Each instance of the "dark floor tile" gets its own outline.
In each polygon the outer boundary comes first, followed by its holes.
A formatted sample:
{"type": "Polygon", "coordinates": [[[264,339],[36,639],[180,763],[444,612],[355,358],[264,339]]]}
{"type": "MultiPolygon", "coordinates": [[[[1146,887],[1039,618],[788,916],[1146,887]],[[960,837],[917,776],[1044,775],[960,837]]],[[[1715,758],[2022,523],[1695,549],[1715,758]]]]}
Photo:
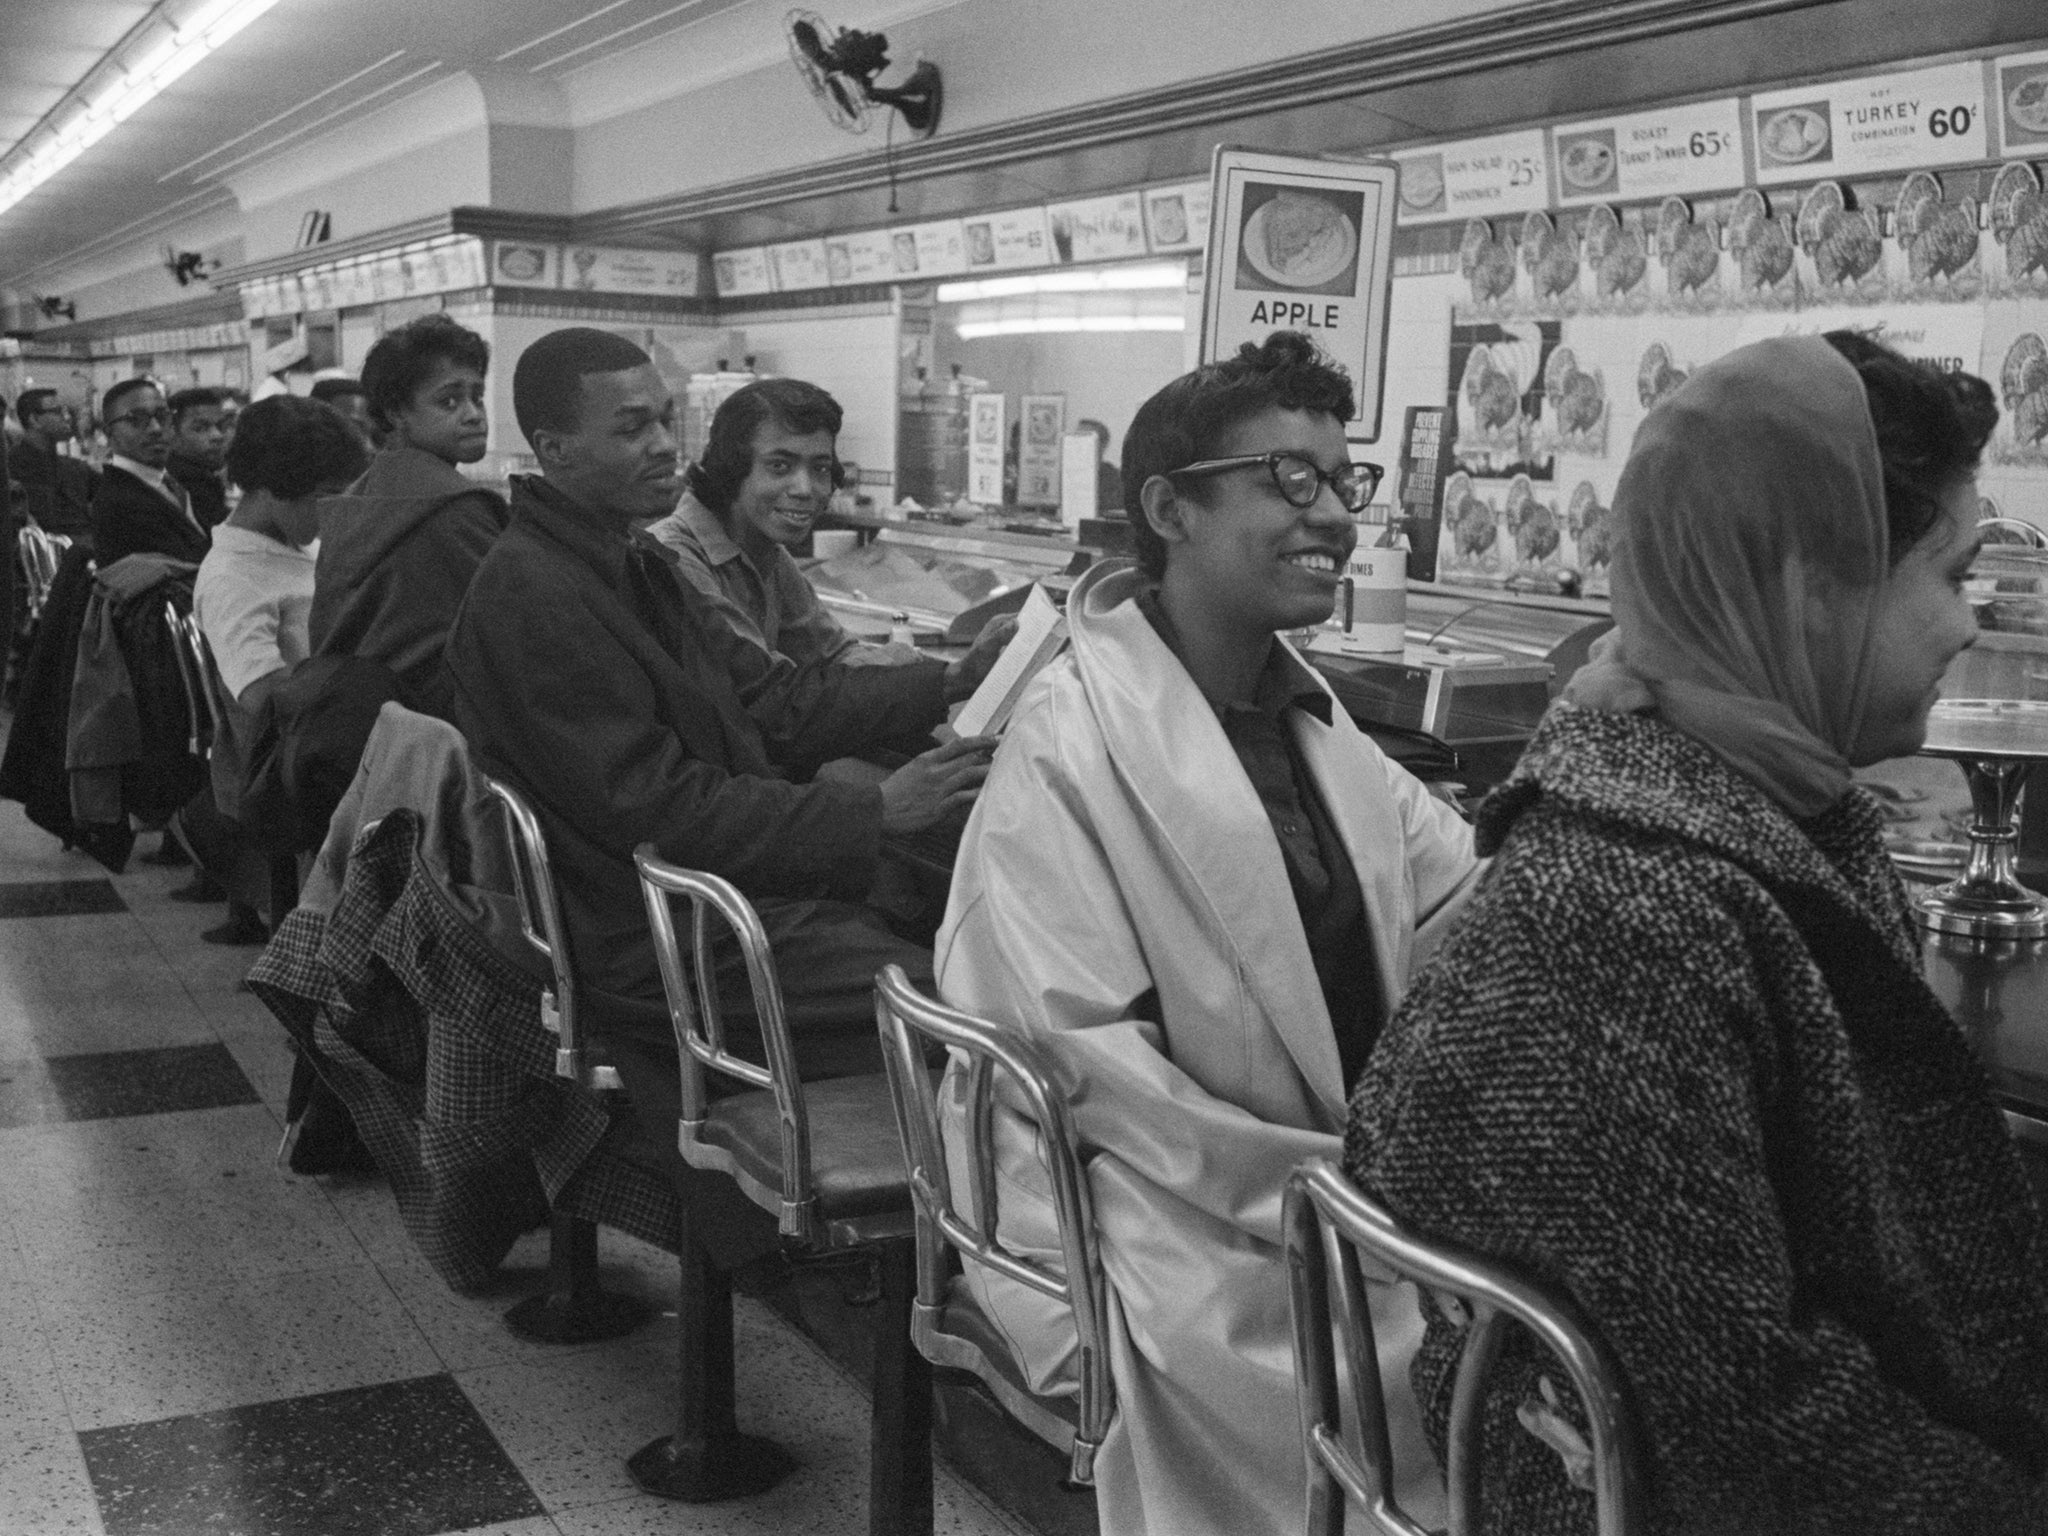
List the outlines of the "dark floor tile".
{"type": "Polygon", "coordinates": [[[110,880],[102,879],[10,882],[0,883],[0,919],[64,916],[128,912],[129,908],[110,880]]]}
{"type": "Polygon", "coordinates": [[[50,1057],[37,1061],[0,1062],[0,1128],[257,1104],[261,1099],[225,1045],[213,1042],[199,1045],[50,1057]]]}
{"type": "Polygon", "coordinates": [[[426,1536],[544,1514],[541,1505],[452,1377],[439,1375],[159,1421],[83,1432],[79,1437],[108,1536],[426,1536]]]}

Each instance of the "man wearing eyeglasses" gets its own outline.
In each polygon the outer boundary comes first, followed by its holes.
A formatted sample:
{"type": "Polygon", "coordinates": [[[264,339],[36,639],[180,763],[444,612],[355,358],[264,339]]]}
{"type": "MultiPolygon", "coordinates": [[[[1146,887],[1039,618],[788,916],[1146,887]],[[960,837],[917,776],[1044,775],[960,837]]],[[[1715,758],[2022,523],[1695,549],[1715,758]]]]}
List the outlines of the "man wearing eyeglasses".
{"type": "MultiPolygon", "coordinates": [[[[1038,678],[1017,711],[963,838],[935,969],[946,1002],[1029,1031],[1057,1059],[1089,1166],[1098,1237],[1113,1290],[1111,1362],[1121,1412],[1095,1463],[1104,1536],[1299,1531],[1304,1499],[1280,1217],[1286,1176],[1305,1156],[1339,1156],[1348,1094],[1415,963],[1476,880],[1471,829],[1361,733],[1283,635],[1328,619],[1379,470],[1350,461],[1351,383],[1301,334],[1284,333],[1170,383],[1140,407],[1124,443],[1122,477],[1138,564],[1096,566],[1075,587],[1066,606],[1072,649],[1038,678]]],[[[967,1280],[1042,1388],[1074,1390],[1072,1326],[1064,1310],[1016,1282],[969,1263],[967,1280]]],[[[1034,1127],[1010,1109],[999,1111],[1000,1233],[1053,1264],[1060,1250],[1034,1127]]],[[[1376,1305],[1401,1465],[1430,1465],[1404,1375],[1422,1326],[1410,1291],[1376,1305]]],[[[956,1072],[944,1089],[956,1137],[968,1119],[964,1083],[956,1072]]]]}
{"type": "Polygon", "coordinates": [[[206,555],[211,541],[184,488],[166,472],[173,444],[172,415],[156,382],[140,377],[115,384],[103,395],[101,417],[112,449],[92,508],[96,559],[102,570],[130,553],[156,553],[197,565],[206,555]]]}
{"type": "Polygon", "coordinates": [[[45,532],[75,538],[90,535],[92,503],[97,489],[97,474],[85,461],[62,454],[58,446],[76,435],[71,413],[52,388],[34,388],[23,391],[16,404],[16,414],[24,433],[16,449],[13,474],[28,493],[28,512],[45,532]]]}

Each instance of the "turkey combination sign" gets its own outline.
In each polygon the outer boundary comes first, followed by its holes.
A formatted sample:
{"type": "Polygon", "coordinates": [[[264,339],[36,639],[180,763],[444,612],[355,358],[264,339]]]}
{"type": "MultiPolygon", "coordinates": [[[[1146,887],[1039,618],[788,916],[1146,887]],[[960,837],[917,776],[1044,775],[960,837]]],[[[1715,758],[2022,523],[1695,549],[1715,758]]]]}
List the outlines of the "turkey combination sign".
{"type": "Polygon", "coordinates": [[[1376,442],[1380,431],[1398,170],[1392,161],[1339,161],[1271,154],[1220,145],[1214,160],[1200,358],[1205,364],[1234,354],[1244,342],[1260,343],[1274,330],[1303,331],[1348,371],[1359,410],[1346,431],[1352,440],[1376,442]]]}
{"type": "Polygon", "coordinates": [[[1766,185],[1828,177],[1856,176],[1947,163],[1968,163],[1986,159],[1985,65],[1974,61],[1759,94],[1751,99],[1756,149],[1756,181],[1766,185]]]}

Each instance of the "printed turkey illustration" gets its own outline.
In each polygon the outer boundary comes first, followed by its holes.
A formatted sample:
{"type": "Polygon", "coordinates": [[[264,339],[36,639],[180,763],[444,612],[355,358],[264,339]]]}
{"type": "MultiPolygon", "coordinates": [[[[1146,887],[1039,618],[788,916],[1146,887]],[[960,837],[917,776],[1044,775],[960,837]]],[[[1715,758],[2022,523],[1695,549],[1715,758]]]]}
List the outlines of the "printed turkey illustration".
{"type": "Polygon", "coordinates": [[[1742,287],[1754,291],[1770,288],[1781,282],[1793,267],[1795,245],[1785,222],[1771,218],[1767,199],[1756,189],[1747,189],[1735,198],[1729,228],[1729,247],[1736,254],[1742,287]]]}
{"type": "Polygon", "coordinates": [[[1520,247],[1522,261],[1531,276],[1538,300],[1560,296],[1577,284],[1580,262],[1578,237],[1570,228],[1558,229],[1547,212],[1535,211],[1525,216],[1522,228],[1520,247]]]}
{"type": "Polygon", "coordinates": [[[2008,351],[2001,370],[2000,387],[2004,405],[2010,416],[2015,443],[2024,448],[2048,440],[2048,347],[2037,333],[2026,333],[2019,336],[2008,351]]]}
{"type": "Polygon", "coordinates": [[[1505,520],[1513,537],[1518,557],[1524,564],[1538,564],[1555,553],[1559,546],[1561,536],[1554,510],[1536,497],[1529,477],[1523,473],[1514,478],[1507,493],[1505,520]]]}
{"type": "Polygon", "coordinates": [[[1482,432],[1494,432],[1514,422],[1521,411],[1520,391],[1517,381],[1497,364],[1490,349],[1481,345],[1474,347],[1467,361],[1463,383],[1464,394],[1475,423],[1482,432]]]}
{"type": "Polygon", "coordinates": [[[1600,504],[1597,493],[1591,481],[1583,481],[1575,488],[1568,506],[1567,523],[1575,538],[1581,567],[1608,566],[1611,562],[1610,508],[1600,504]]]}
{"type": "Polygon", "coordinates": [[[1976,257],[1979,244],[1976,203],[1965,195],[1952,203],[1943,201],[1940,181],[1929,172],[1919,171],[1906,178],[1895,213],[1895,232],[1908,257],[1910,274],[1914,282],[1928,282],[1937,277],[1954,278],[1976,257]]]}
{"type": "Polygon", "coordinates": [[[1803,199],[1796,225],[1797,241],[1813,258],[1820,281],[1829,285],[1851,285],[1877,267],[1883,251],[1877,229],[1864,211],[1849,209],[1839,183],[1830,181],[1816,184],[1803,199]]]}
{"type": "Polygon", "coordinates": [[[1660,207],[1657,230],[1658,252],[1666,269],[1669,288],[1673,294],[1702,289],[1715,275],[1719,265],[1719,236],[1717,227],[1711,218],[1695,222],[1690,206],[1681,198],[1667,197],[1660,207]]]}
{"type": "Polygon", "coordinates": [[[2024,161],[2012,161],[2003,167],[1994,181],[1987,205],[1991,234],[2005,250],[2008,275],[2016,279],[2037,271],[2048,276],[2048,196],[2044,196],[2039,176],[2033,166],[2024,161]]]}
{"type": "Polygon", "coordinates": [[[1599,375],[1580,370],[1572,348],[1561,346],[1553,351],[1545,369],[1545,389],[1551,403],[1560,436],[1590,432],[1599,426],[1606,409],[1603,383],[1599,375]]]}
{"type": "Polygon", "coordinates": [[[1475,494],[1469,475],[1459,471],[1445,485],[1443,524],[1452,530],[1455,550],[1462,556],[1477,557],[1491,549],[1497,539],[1498,529],[1494,507],[1475,494]]]}
{"type": "Polygon", "coordinates": [[[1689,374],[1674,367],[1667,347],[1662,342],[1653,342],[1645,351],[1639,364],[1638,379],[1639,400],[1646,410],[1654,407],[1684,383],[1689,374]]]}
{"type": "Polygon", "coordinates": [[[1485,220],[1473,219],[1466,225],[1460,249],[1460,271],[1469,282],[1475,303],[1490,303],[1512,291],[1516,270],[1515,253],[1508,244],[1494,239],[1492,228],[1485,220]]]}
{"type": "Polygon", "coordinates": [[[1594,207],[1587,215],[1583,237],[1585,259],[1594,271],[1597,295],[1604,298],[1626,293],[1640,282],[1647,268],[1647,251],[1639,230],[1624,230],[1612,207],[1602,204],[1594,207]]]}

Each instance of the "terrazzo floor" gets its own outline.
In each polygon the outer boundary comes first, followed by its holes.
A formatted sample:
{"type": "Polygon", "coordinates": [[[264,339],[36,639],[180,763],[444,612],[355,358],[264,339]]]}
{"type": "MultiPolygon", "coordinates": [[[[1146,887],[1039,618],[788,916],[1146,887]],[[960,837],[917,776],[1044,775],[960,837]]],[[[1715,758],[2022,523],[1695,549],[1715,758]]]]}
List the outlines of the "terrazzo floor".
{"type": "MultiPolygon", "coordinates": [[[[666,1427],[674,1356],[673,1322],[665,1317],[625,1340],[572,1348],[522,1343],[501,1326],[503,1309],[540,1286],[546,1234],[524,1237],[488,1295],[454,1295],[414,1252],[381,1181],[293,1176],[275,1164],[290,1063],[283,1032],[238,982],[257,951],[200,944],[221,909],[169,901],[188,872],[135,863],[115,878],[30,825],[14,803],[0,803],[0,1533],[106,1532],[111,1536],[424,1536],[457,1531],[516,1536],[640,1536],[644,1533],[829,1533],[865,1531],[867,1404],[855,1382],[771,1309],[738,1302],[740,1421],[796,1450],[802,1469],[762,1498],[717,1506],[678,1506],[636,1491],[622,1458],[666,1427]]],[[[606,1284],[673,1307],[673,1260],[608,1230],[602,1236],[606,1284]]],[[[938,1471],[937,1531],[960,1536],[1029,1532],[942,1466],[938,1471]]]]}

